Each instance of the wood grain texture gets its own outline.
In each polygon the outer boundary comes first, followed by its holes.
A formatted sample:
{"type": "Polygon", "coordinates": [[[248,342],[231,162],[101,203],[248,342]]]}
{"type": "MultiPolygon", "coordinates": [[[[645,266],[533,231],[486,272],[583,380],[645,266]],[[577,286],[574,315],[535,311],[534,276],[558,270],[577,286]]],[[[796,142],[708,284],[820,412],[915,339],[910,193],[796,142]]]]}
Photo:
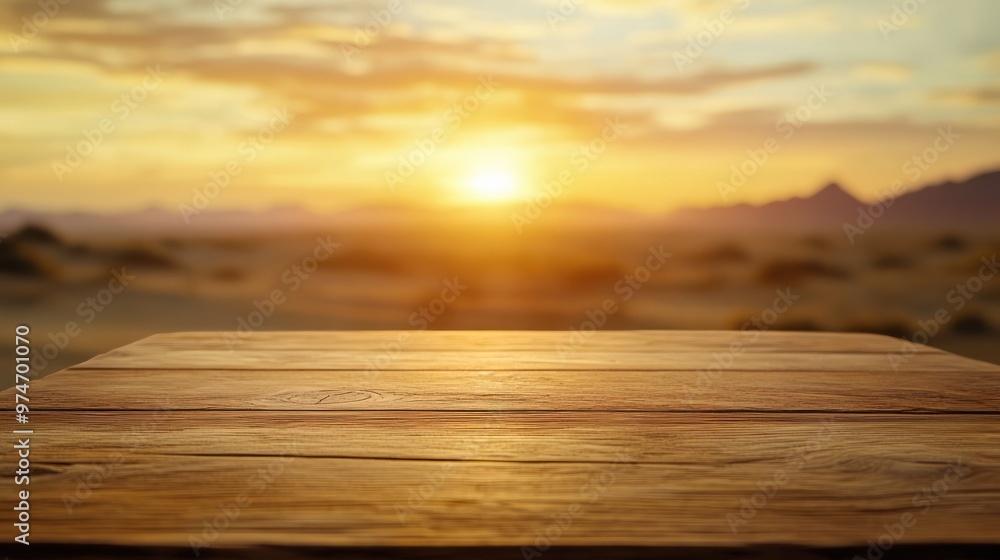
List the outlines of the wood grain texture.
{"type": "Polygon", "coordinates": [[[774,372],[803,370],[803,364],[811,364],[811,371],[833,372],[902,373],[940,373],[960,371],[995,371],[995,365],[942,353],[918,353],[907,359],[897,355],[898,361],[891,361],[888,353],[870,353],[852,354],[834,352],[756,353],[729,354],[725,351],[676,352],[665,350],[638,352],[611,350],[551,350],[532,352],[483,351],[413,352],[385,350],[379,352],[334,349],[292,350],[246,350],[240,349],[147,351],[142,348],[126,347],[97,357],[73,369],[179,369],[298,370],[343,371],[374,369],[395,371],[444,369],[458,371],[504,370],[509,371],[551,370],[556,371],[675,371],[721,369],[774,372]]]}
{"type": "MultiPolygon", "coordinates": [[[[750,340],[752,333],[599,332],[562,354],[567,332],[412,332],[401,346],[400,332],[254,333],[231,350],[219,332],[156,335],[31,384],[33,540],[47,557],[191,558],[193,542],[217,558],[520,558],[527,547],[552,541],[543,558],[789,558],[852,558],[907,515],[915,520],[893,544],[892,557],[992,558],[1000,547],[1000,367],[921,347],[894,368],[886,355],[900,351],[902,342],[880,336],[769,332],[750,340]],[[721,353],[733,362],[706,373],[721,353]]],[[[15,456],[0,454],[0,495],[14,496],[15,456]]],[[[0,428],[9,432],[17,427],[10,412],[0,415],[0,428]]],[[[5,543],[13,539],[13,526],[2,523],[5,543]]],[[[12,409],[12,390],[7,390],[0,405],[12,409]]]]}
{"type": "MultiPolygon", "coordinates": [[[[859,545],[907,512],[920,519],[906,534],[907,542],[1000,543],[995,529],[1000,518],[1000,466],[968,463],[971,473],[925,511],[915,500],[925,488],[944,478],[948,461],[896,460],[891,468],[870,468],[860,456],[835,452],[808,454],[797,470],[787,461],[746,461],[715,465],[698,462],[663,464],[456,462],[293,457],[291,447],[286,457],[134,455],[109,469],[91,465],[39,464],[32,507],[46,529],[38,535],[41,542],[188,546],[217,515],[234,518],[212,541],[212,545],[284,544],[343,546],[497,546],[529,544],[557,520],[553,516],[576,511],[557,541],[563,545],[615,545],[684,546],[768,543],[823,546],[859,545]],[[735,533],[727,520],[781,473],[785,473],[785,483],[735,533]]],[[[8,496],[12,485],[7,476],[0,486],[8,496]]],[[[11,541],[12,528],[5,528],[6,541],[11,541]]]]}
{"type": "MultiPolygon", "coordinates": [[[[545,560],[840,560],[853,560],[859,553],[857,547],[791,547],[782,545],[691,547],[602,546],[572,547],[555,545],[544,552],[545,560]]],[[[234,560],[408,560],[451,560],[456,559],[495,560],[514,560],[525,557],[523,550],[516,547],[339,547],[260,546],[209,550],[200,557],[234,560]]],[[[75,545],[32,545],[33,557],[46,559],[99,560],[121,559],[138,560],[175,560],[194,557],[189,550],[186,554],[169,547],[133,547],[79,544],[75,545]]],[[[891,558],[905,560],[996,560],[996,548],[989,546],[908,544],[904,542],[892,546],[891,558]]],[[[10,560],[19,560],[18,550],[10,546],[10,560]]],[[[0,545],[0,553],[8,552],[0,545]]]]}
{"type": "MultiPolygon", "coordinates": [[[[33,408],[37,410],[355,410],[548,411],[569,410],[644,411],[993,412],[1000,412],[1000,375],[991,372],[899,373],[784,371],[723,371],[714,377],[698,371],[371,371],[164,370],[115,369],[111,370],[71,370],[51,375],[33,384],[33,408]]],[[[13,398],[0,400],[2,407],[12,408],[13,398]]]]}
{"type": "MultiPolygon", "coordinates": [[[[875,334],[759,331],[600,331],[579,335],[566,331],[425,331],[294,331],[280,332],[258,331],[247,333],[221,332],[185,332],[156,334],[124,347],[146,351],[193,350],[228,350],[233,343],[240,350],[356,350],[372,352],[381,352],[386,344],[401,343],[404,351],[477,351],[529,352],[550,351],[566,344],[580,350],[611,350],[636,352],[668,350],[674,352],[724,351],[734,343],[739,343],[746,352],[769,353],[800,352],[879,353],[898,351],[904,342],[899,339],[875,334]]],[[[915,350],[922,353],[945,353],[938,349],[923,345],[914,345],[915,350]]]]}
{"type": "MultiPolygon", "coordinates": [[[[38,412],[31,421],[41,445],[34,456],[39,461],[70,464],[102,463],[115,453],[191,456],[278,456],[293,442],[297,456],[309,457],[445,461],[609,463],[626,454],[632,462],[672,464],[696,462],[712,465],[759,461],[781,462],[801,446],[821,442],[821,449],[850,448],[860,470],[891,470],[906,462],[942,463],[959,457],[983,465],[1000,466],[1000,419],[991,415],[845,414],[654,413],[560,412],[525,413],[379,412],[275,412],[264,415],[251,411],[207,412],[191,411],[160,411],[123,414],[116,412],[38,412]]],[[[9,470],[14,464],[10,457],[0,467],[9,470]]]]}
{"type": "Polygon", "coordinates": [[[327,332],[251,333],[217,332],[159,334],[101,355],[76,367],[85,369],[237,369],[292,370],[298,369],[335,370],[421,370],[441,368],[455,370],[705,370],[716,367],[757,371],[798,371],[805,362],[824,366],[823,371],[901,371],[905,372],[992,371],[995,366],[880,335],[721,331],[698,333],[666,331],[640,331],[576,333],[568,332],[510,332],[372,331],[352,332],[327,332]]]}

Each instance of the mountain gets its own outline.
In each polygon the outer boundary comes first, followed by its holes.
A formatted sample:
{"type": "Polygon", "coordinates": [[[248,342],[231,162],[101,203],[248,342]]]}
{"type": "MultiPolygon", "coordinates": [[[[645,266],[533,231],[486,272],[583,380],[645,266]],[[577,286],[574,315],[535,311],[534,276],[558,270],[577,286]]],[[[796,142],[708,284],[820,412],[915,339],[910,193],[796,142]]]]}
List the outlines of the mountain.
{"type": "Polygon", "coordinates": [[[948,226],[957,227],[961,225],[990,226],[1000,227],[1000,170],[976,176],[960,183],[949,181],[904,194],[898,198],[887,211],[884,219],[886,224],[901,225],[928,225],[937,227],[948,226]]]}
{"type": "Polygon", "coordinates": [[[881,227],[916,229],[1000,228],[1000,170],[972,177],[962,182],[949,181],[917,190],[906,191],[894,199],[889,199],[881,206],[874,201],[866,202],[859,201],[836,184],[827,185],[810,197],[788,199],[755,206],[745,204],[723,207],[679,210],[669,216],[669,224],[686,227],[710,227],[714,229],[800,229],[819,230],[842,229],[845,223],[856,224],[868,216],[881,227]]]}
{"type": "Polygon", "coordinates": [[[671,224],[688,227],[702,226],[741,229],[745,228],[790,229],[839,227],[850,216],[855,215],[858,208],[865,206],[836,183],[830,183],[810,197],[797,197],[756,206],[747,204],[700,209],[684,209],[671,214],[669,218],[671,224]]]}

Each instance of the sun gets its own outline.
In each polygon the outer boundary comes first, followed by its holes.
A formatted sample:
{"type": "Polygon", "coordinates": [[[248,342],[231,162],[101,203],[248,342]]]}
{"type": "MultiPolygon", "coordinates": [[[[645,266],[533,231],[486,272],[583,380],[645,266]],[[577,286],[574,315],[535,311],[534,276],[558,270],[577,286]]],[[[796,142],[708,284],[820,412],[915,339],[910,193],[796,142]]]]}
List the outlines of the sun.
{"type": "Polygon", "coordinates": [[[510,172],[495,169],[477,172],[470,177],[467,182],[469,193],[475,200],[482,202],[504,202],[513,200],[518,194],[517,180],[510,172]]]}

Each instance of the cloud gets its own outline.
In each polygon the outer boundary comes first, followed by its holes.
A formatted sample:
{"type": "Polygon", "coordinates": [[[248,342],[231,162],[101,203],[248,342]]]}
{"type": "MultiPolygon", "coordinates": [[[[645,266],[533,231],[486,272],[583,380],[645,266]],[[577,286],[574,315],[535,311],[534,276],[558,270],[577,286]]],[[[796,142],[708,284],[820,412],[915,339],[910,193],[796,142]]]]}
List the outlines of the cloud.
{"type": "MultiPolygon", "coordinates": [[[[592,137],[606,118],[620,116],[632,126],[623,151],[604,164],[629,177],[666,173],[665,159],[694,176],[711,177],[713,169],[773,132],[774,121],[812,85],[825,82],[838,89],[837,101],[789,147],[790,161],[774,167],[798,172],[835,161],[853,166],[848,155],[903,146],[933,122],[977,123],[985,129],[996,126],[997,89],[986,79],[1000,64],[995,34],[938,32],[943,23],[927,14],[926,29],[911,26],[886,43],[879,32],[863,28],[864,15],[880,11],[864,5],[790,1],[752,2],[694,66],[679,74],[670,55],[690,38],[687,32],[734,5],[733,0],[585,0],[564,25],[551,30],[544,13],[558,1],[412,0],[388,22],[377,23],[372,13],[387,7],[384,1],[261,0],[245,2],[220,17],[210,0],[72,1],[18,53],[0,49],[0,99],[6,128],[0,139],[4,152],[0,180],[36,188],[53,180],[47,164],[102,116],[114,98],[141,82],[147,65],[161,65],[171,76],[72,178],[76,185],[105,185],[122,193],[154,167],[158,186],[174,185],[183,195],[220,161],[224,162],[273,107],[287,106],[297,118],[253,171],[239,179],[260,193],[271,183],[320,185],[328,181],[360,188],[380,180],[381,166],[441,122],[443,113],[474,90],[483,75],[501,84],[495,95],[453,133],[454,151],[481,145],[497,150],[519,149],[545,161],[592,137]],[[967,56],[972,44],[982,57],[967,56]]],[[[16,0],[0,6],[10,28],[39,9],[35,0],[16,0]]],[[[976,143],[994,137],[985,133],[969,136],[969,160],[986,157],[976,143]]],[[[984,9],[964,9],[965,17],[988,22],[984,9]]]]}
{"type": "Polygon", "coordinates": [[[977,106],[996,105],[1000,104],[1000,87],[983,87],[979,88],[958,89],[942,90],[935,92],[931,95],[931,99],[941,102],[951,104],[971,106],[977,106]]]}
{"type": "Polygon", "coordinates": [[[858,78],[866,80],[887,81],[905,81],[913,78],[913,69],[909,66],[904,64],[888,62],[862,62],[854,66],[854,71],[853,75],[858,78]]]}
{"type": "Polygon", "coordinates": [[[992,50],[977,57],[977,61],[981,66],[982,68],[995,71],[1000,70],[1000,49],[992,50]]]}

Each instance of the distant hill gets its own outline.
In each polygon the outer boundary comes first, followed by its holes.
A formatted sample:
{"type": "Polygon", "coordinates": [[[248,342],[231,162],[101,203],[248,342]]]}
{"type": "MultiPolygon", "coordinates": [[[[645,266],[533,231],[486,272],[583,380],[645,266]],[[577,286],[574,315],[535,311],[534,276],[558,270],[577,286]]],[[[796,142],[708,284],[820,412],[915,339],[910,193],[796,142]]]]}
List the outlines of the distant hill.
{"type": "Polygon", "coordinates": [[[906,194],[898,198],[891,208],[887,211],[884,219],[887,224],[923,225],[960,227],[964,225],[991,226],[1000,227],[1000,170],[980,175],[959,183],[949,181],[906,194]]]}
{"type": "Polygon", "coordinates": [[[839,227],[845,220],[854,215],[863,204],[844,190],[840,185],[833,183],[824,187],[812,196],[806,198],[798,197],[773,202],[757,206],[747,204],[701,209],[688,209],[677,211],[669,216],[671,225],[718,227],[738,229],[751,228],[785,228],[790,229],[839,227]]]}
{"type": "Polygon", "coordinates": [[[39,212],[15,209],[0,213],[0,231],[11,232],[28,225],[42,225],[58,233],[74,236],[83,235],[120,235],[141,234],[151,236],[174,236],[178,237],[231,232],[237,233],[253,230],[265,232],[293,231],[310,227],[318,229],[330,219],[296,207],[281,207],[263,211],[241,211],[237,210],[209,211],[188,216],[187,222],[181,212],[158,208],[151,208],[114,214],[74,212],[64,213],[39,212]]]}
{"type": "MultiPolygon", "coordinates": [[[[844,223],[857,223],[859,210],[867,212],[870,202],[859,201],[836,184],[829,184],[810,197],[802,198],[798,197],[755,206],[746,204],[700,209],[684,209],[671,214],[668,219],[671,225],[687,227],[710,227],[714,229],[841,229],[844,223]]],[[[885,206],[884,214],[877,216],[879,227],[923,229],[1000,228],[1000,170],[973,177],[963,182],[947,182],[905,192],[885,206]]]]}

